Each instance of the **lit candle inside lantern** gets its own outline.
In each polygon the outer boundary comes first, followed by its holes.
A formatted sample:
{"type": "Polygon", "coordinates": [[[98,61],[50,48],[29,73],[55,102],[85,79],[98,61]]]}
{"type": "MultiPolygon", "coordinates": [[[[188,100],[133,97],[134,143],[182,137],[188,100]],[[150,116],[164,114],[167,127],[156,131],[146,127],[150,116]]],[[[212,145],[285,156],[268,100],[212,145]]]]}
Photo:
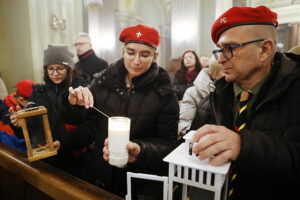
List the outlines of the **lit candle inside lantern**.
{"type": "Polygon", "coordinates": [[[129,142],[130,124],[130,119],[125,117],[110,117],[109,119],[108,134],[108,140],[109,160],[109,164],[119,167],[123,167],[127,164],[128,160],[128,152],[126,147],[129,142]]]}

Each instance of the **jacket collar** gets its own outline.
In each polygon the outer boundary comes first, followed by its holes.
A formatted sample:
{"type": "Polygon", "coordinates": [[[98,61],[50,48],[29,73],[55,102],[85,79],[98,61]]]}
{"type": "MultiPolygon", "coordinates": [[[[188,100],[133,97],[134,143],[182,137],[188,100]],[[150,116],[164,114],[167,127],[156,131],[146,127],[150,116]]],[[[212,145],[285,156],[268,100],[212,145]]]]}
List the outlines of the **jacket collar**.
{"type": "Polygon", "coordinates": [[[78,55],[79,60],[82,61],[86,60],[87,58],[93,55],[95,55],[94,51],[95,50],[91,49],[89,50],[83,54],[82,55],[78,55]]]}
{"type": "MultiPolygon", "coordinates": [[[[259,104],[262,104],[269,101],[270,100],[279,96],[290,87],[291,82],[296,78],[298,77],[298,75],[294,76],[296,72],[299,72],[300,66],[298,63],[293,60],[289,58],[284,54],[280,53],[276,53],[276,54],[273,61],[271,70],[270,75],[266,81],[262,86],[261,90],[259,91],[258,98],[262,97],[261,98],[261,101],[263,101],[259,104]],[[266,96],[266,98],[263,97],[266,96]]],[[[259,101],[260,103],[260,99],[256,99],[259,101]]]]}

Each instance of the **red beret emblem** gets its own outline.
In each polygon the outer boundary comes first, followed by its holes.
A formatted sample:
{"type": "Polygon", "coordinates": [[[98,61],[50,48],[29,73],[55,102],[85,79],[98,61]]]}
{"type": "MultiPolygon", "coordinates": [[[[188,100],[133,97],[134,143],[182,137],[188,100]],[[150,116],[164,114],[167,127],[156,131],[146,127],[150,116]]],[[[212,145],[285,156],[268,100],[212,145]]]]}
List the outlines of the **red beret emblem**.
{"type": "Polygon", "coordinates": [[[137,36],[138,38],[142,36],[141,32],[137,32],[136,34],[136,38],[137,36]]]}
{"type": "Polygon", "coordinates": [[[227,18],[225,17],[224,17],[220,19],[220,23],[226,23],[227,22],[227,18]]]}

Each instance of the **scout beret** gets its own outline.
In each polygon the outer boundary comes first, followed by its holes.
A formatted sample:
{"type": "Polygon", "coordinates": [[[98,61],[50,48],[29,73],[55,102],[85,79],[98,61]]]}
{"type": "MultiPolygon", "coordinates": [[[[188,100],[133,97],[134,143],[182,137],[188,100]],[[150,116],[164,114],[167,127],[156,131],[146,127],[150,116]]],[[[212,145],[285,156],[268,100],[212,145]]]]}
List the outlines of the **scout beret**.
{"type": "Polygon", "coordinates": [[[268,7],[264,6],[260,6],[255,8],[251,7],[233,7],[228,10],[219,17],[214,23],[212,27],[211,34],[212,39],[214,43],[217,43],[221,34],[227,30],[234,27],[244,25],[271,25],[275,27],[279,26],[278,25],[277,17],[277,13],[271,11],[268,7]]]}
{"type": "Polygon", "coordinates": [[[149,26],[141,25],[139,23],[139,25],[127,27],[128,28],[123,29],[121,33],[120,32],[119,40],[124,43],[140,43],[145,44],[152,47],[156,48],[159,46],[160,42],[160,37],[158,31],[154,28],[149,26]]]}

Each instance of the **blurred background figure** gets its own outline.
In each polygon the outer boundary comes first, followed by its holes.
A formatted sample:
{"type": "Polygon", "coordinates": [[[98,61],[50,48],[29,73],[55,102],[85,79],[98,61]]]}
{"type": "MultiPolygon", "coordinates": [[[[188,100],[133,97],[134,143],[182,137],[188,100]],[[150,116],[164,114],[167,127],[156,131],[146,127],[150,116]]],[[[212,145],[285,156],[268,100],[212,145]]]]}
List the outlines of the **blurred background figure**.
{"type": "Polygon", "coordinates": [[[200,56],[200,61],[202,68],[207,68],[209,65],[209,57],[205,55],[201,55],[203,56],[200,56]]]}
{"type": "Polygon", "coordinates": [[[174,85],[177,90],[176,94],[179,101],[182,100],[185,90],[189,87],[193,85],[193,82],[198,74],[202,68],[198,57],[195,51],[191,50],[186,50],[182,56],[180,69],[176,72],[175,76],[170,76],[172,85],[174,85]]]}
{"type": "Polygon", "coordinates": [[[292,48],[287,52],[292,53],[299,55],[300,55],[300,45],[298,46],[296,46],[292,48]]]}
{"type": "Polygon", "coordinates": [[[178,126],[178,134],[180,139],[184,135],[191,129],[192,123],[195,117],[196,111],[200,105],[200,103],[209,93],[214,91],[215,87],[214,82],[224,76],[223,65],[218,63],[212,55],[209,62],[208,68],[203,68],[196,78],[194,82],[194,86],[187,89],[183,97],[183,99],[180,103],[180,120],[178,126]]]}
{"type": "MultiPolygon", "coordinates": [[[[23,109],[28,102],[28,100],[32,92],[32,86],[34,83],[33,81],[29,80],[20,80],[16,85],[16,91],[5,97],[2,104],[0,104],[0,109],[1,121],[5,124],[9,124],[10,122],[9,114],[8,110],[12,107],[15,111],[16,109],[16,107],[19,106],[23,109]]],[[[1,130],[3,130],[2,128],[1,126],[1,130]]]]}
{"type": "Polygon", "coordinates": [[[93,49],[92,50],[92,45],[90,37],[87,33],[81,33],[77,34],[74,45],[76,49],[78,58],[79,60],[75,65],[75,69],[77,69],[83,74],[84,74],[88,76],[90,81],[93,79],[93,75],[101,71],[106,68],[108,64],[104,59],[97,57],[93,49]]]}
{"type": "Polygon", "coordinates": [[[1,77],[1,73],[0,75],[0,101],[2,101],[8,94],[7,88],[4,82],[1,77]]]}
{"type": "Polygon", "coordinates": [[[181,64],[181,57],[177,57],[179,58],[172,58],[169,63],[166,69],[168,73],[171,76],[169,77],[173,77],[174,80],[174,76],[176,72],[180,69],[181,65],[180,62],[181,64]]]}
{"type": "Polygon", "coordinates": [[[0,125],[0,131],[3,131],[0,135],[0,141],[6,144],[24,152],[26,151],[26,149],[24,139],[20,139],[16,137],[14,132],[10,125],[10,119],[9,108],[13,108],[15,111],[17,106],[24,108],[28,102],[28,100],[32,92],[32,86],[34,82],[30,80],[22,80],[16,83],[16,91],[5,97],[4,101],[0,104],[0,118],[1,116],[0,125]]]}

